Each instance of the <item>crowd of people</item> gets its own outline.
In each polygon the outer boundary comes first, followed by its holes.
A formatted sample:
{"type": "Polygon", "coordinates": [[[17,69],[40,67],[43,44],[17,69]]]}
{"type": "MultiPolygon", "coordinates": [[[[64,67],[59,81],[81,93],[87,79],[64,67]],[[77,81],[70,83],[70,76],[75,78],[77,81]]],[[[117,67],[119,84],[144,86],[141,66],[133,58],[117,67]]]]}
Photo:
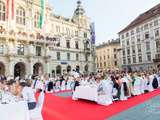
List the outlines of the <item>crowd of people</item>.
{"type": "Polygon", "coordinates": [[[9,98],[14,98],[14,100],[21,99],[25,100],[28,102],[28,106],[29,110],[34,109],[36,105],[35,92],[45,90],[45,92],[51,92],[49,93],[66,90],[70,90],[75,91],[77,86],[84,85],[88,85],[93,84],[97,86],[97,91],[99,98],[98,102],[102,104],[107,105],[111,104],[115,100],[126,100],[131,97],[150,92],[160,87],[160,73],[155,71],[149,72],[128,72],[116,71],[100,72],[89,74],[81,74],[74,71],[72,74],[65,75],[53,77],[43,76],[35,76],[33,75],[28,77],[24,79],[19,78],[21,77],[11,78],[6,78],[5,76],[1,76],[0,79],[0,101],[2,98],[2,93],[8,94],[6,95],[9,96],[13,96],[9,98]]]}
{"type": "Polygon", "coordinates": [[[22,101],[26,101],[28,104],[28,109],[31,110],[35,108],[36,107],[36,103],[35,94],[31,86],[32,82],[31,80],[20,80],[10,79],[8,80],[3,78],[7,78],[5,77],[1,77],[0,82],[0,102],[3,104],[8,104],[14,102],[22,101]]]}

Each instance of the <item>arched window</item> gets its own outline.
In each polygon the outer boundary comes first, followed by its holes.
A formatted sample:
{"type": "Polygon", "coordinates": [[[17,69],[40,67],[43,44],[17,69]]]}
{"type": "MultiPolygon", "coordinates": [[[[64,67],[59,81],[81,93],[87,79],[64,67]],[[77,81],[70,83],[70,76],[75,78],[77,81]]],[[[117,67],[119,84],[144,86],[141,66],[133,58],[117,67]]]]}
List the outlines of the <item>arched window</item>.
{"type": "Polygon", "coordinates": [[[18,7],[20,8],[17,8],[16,13],[16,23],[23,25],[25,25],[25,21],[26,23],[25,18],[25,11],[22,7],[18,7]]]}
{"type": "Polygon", "coordinates": [[[40,13],[38,12],[36,12],[34,16],[34,27],[37,28],[39,27],[39,23],[40,13]]]}
{"type": "Polygon", "coordinates": [[[0,2],[0,21],[5,21],[5,11],[6,7],[5,9],[5,3],[1,1],[0,2]]]}

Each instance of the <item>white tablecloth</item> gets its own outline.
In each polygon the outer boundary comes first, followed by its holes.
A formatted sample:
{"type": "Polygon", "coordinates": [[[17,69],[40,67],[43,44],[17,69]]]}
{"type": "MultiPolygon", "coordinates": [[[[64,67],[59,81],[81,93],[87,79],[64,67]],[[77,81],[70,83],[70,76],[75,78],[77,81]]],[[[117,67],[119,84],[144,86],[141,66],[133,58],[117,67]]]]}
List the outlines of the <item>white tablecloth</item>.
{"type": "Polygon", "coordinates": [[[75,90],[72,97],[74,101],[75,100],[79,98],[82,99],[84,99],[93,101],[97,101],[98,96],[97,87],[95,86],[80,86],[76,87],[76,90],[75,90]]]}
{"type": "Polygon", "coordinates": [[[0,120],[29,120],[29,112],[27,104],[27,102],[21,101],[21,102],[6,104],[0,104],[0,120]]]}

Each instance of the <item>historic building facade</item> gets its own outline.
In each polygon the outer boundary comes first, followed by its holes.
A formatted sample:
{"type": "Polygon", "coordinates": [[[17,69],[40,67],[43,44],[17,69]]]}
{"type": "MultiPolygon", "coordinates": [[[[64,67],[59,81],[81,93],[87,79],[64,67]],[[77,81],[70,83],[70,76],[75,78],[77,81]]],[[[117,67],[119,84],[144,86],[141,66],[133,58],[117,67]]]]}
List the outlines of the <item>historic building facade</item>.
{"type": "Polygon", "coordinates": [[[11,3],[7,0],[0,0],[0,74],[19,76],[22,76],[30,74],[37,74],[42,75],[43,73],[47,73],[51,75],[62,74],[64,72],[68,72],[74,69],[81,72],[87,71],[91,72],[94,71],[94,57],[93,59],[94,51],[94,46],[91,41],[91,36],[90,19],[86,16],[83,8],[80,1],[77,2],[77,7],[75,10],[72,18],[65,18],[61,16],[55,15],[54,10],[49,5],[48,0],[43,0],[43,4],[41,0],[24,0],[13,0],[11,3]]]}
{"type": "Polygon", "coordinates": [[[139,15],[138,17],[119,33],[122,50],[121,54],[122,56],[122,64],[124,69],[133,70],[133,71],[138,70],[147,70],[156,69],[158,66],[159,68],[160,60],[160,4],[157,5],[144,13],[139,15]]]}
{"type": "Polygon", "coordinates": [[[119,55],[120,51],[120,43],[119,39],[115,39],[117,40],[112,40],[106,43],[104,43],[96,47],[96,61],[97,69],[100,70],[114,70],[121,69],[121,60],[119,55]]]}

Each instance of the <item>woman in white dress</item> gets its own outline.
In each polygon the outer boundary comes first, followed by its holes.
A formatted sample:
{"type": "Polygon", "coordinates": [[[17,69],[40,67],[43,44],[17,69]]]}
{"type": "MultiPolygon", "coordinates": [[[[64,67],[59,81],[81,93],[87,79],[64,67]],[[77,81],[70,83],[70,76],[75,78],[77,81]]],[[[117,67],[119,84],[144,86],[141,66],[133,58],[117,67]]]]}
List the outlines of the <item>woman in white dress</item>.
{"type": "Polygon", "coordinates": [[[149,76],[149,90],[150,92],[154,90],[152,83],[153,83],[154,76],[155,75],[150,73],[149,76]]]}
{"type": "Polygon", "coordinates": [[[121,84],[120,95],[120,100],[123,100],[121,101],[126,100],[127,100],[129,93],[129,89],[127,83],[128,83],[128,79],[124,76],[122,76],[122,78],[120,80],[121,84]]]}
{"type": "Polygon", "coordinates": [[[134,91],[134,95],[140,95],[141,93],[141,87],[142,79],[140,73],[137,74],[136,73],[134,77],[135,79],[133,87],[134,91]]]}
{"type": "Polygon", "coordinates": [[[102,80],[102,78],[97,78],[100,79],[99,84],[98,82],[99,85],[98,90],[99,88],[98,93],[98,98],[97,103],[99,104],[108,106],[108,105],[112,104],[113,99],[112,94],[113,87],[113,83],[110,79],[106,80],[102,80]]]}

